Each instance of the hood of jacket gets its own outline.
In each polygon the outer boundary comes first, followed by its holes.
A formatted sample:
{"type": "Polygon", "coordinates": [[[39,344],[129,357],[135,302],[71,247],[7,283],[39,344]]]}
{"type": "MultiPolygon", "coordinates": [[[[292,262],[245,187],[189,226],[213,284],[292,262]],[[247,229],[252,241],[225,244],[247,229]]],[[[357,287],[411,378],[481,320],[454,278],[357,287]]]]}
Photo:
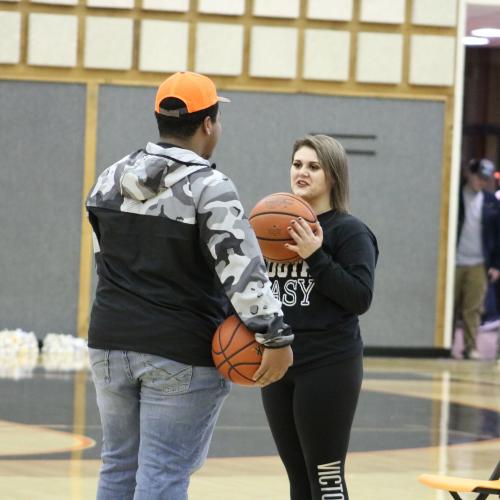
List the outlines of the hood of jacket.
{"type": "Polygon", "coordinates": [[[154,197],[196,171],[210,167],[212,163],[189,150],[177,147],[152,143],[148,143],[146,148],[131,155],[118,165],[115,172],[114,178],[122,196],[139,201],[144,201],[154,197]]]}

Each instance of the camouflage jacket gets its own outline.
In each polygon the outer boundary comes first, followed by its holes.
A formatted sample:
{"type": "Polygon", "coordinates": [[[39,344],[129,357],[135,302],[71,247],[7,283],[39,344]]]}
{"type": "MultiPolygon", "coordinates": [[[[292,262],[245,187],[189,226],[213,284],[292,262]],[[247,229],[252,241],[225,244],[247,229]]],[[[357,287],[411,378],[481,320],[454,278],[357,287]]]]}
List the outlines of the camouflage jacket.
{"type": "Polygon", "coordinates": [[[210,342],[216,327],[230,312],[236,312],[249,329],[255,332],[257,341],[269,347],[280,347],[291,343],[293,336],[288,326],[284,324],[281,304],[273,295],[257,241],[245,215],[234,185],[228,177],[211,167],[210,163],[193,152],[170,145],[148,143],[145,150],[136,151],[111,166],[102,173],[88,196],[87,207],[92,228],[98,280],[89,329],[89,345],[96,348],[132,350],[160,355],[192,364],[211,365],[210,342]]]}

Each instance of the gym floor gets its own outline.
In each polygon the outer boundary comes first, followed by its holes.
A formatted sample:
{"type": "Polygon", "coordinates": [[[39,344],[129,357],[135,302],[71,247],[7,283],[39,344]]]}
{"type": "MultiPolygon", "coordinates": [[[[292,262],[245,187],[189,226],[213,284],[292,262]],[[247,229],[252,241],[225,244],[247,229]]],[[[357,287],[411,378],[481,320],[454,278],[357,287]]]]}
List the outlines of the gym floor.
{"type": "MultiPolygon", "coordinates": [[[[449,494],[429,489],[417,482],[419,473],[435,473],[487,479],[500,456],[500,363],[488,362],[367,357],[365,361],[365,375],[362,393],[353,429],[347,467],[350,496],[353,500],[384,500],[391,499],[420,500],[449,498],[449,494]]],[[[100,426],[91,377],[86,367],[74,370],[66,363],[63,370],[41,359],[33,370],[0,370],[0,495],[3,500],[89,500],[95,498],[99,461],[100,426]]],[[[284,500],[288,498],[286,477],[265,421],[258,389],[234,387],[219,418],[207,464],[192,477],[189,500],[284,500]]]]}

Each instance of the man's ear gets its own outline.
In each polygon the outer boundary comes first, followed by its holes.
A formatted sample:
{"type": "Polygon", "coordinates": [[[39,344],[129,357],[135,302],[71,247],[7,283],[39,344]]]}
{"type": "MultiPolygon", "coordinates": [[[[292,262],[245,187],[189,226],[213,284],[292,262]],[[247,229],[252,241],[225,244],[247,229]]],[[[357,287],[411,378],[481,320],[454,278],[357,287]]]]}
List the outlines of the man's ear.
{"type": "Polygon", "coordinates": [[[213,123],[210,117],[211,116],[206,116],[203,121],[202,124],[202,128],[205,134],[209,136],[212,134],[213,127],[213,123]]]}

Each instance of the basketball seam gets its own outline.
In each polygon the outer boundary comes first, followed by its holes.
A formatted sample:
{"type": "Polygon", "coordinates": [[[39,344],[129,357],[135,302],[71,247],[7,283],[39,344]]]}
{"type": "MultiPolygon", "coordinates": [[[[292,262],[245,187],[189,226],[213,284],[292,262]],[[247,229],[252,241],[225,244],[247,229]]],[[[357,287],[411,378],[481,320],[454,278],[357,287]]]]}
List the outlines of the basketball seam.
{"type": "MultiPolygon", "coordinates": [[[[314,222],[316,222],[317,218],[316,214],[313,211],[309,204],[299,197],[299,196],[288,193],[280,192],[278,193],[274,193],[273,195],[269,195],[268,197],[275,196],[282,196],[290,198],[297,201],[303,205],[307,210],[311,212],[315,219],[314,222]]],[[[250,215],[250,218],[255,217],[255,216],[250,215]]],[[[267,197],[260,201],[264,201],[267,197]]],[[[266,212],[264,213],[268,213],[270,212],[266,212]]]]}
{"type": "Polygon", "coordinates": [[[265,260],[275,263],[288,263],[292,264],[299,261],[304,260],[299,256],[293,260],[288,259],[290,258],[278,259],[272,259],[264,256],[265,260]]]}
{"type": "MultiPolygon", "coordinates": [[[[255,383],[255,381],[254,380],[249,378],[245,375],[238,371],[236,367],[233,365],[231,363],[230,367],[231,366],[230,370],[228,371],[228,375],[231,381],[235,383],[237,383],[237,382],[232,380],[231,375],[231,371],[233,371],[233,370],[237,372],[239,376],[248,381],[255,383]]],[[[256,363],[254,363],[246,363],[247,365],[252,365],[256,363]]],[[[242,363],[238,365],[235,366],[239,366],[242,364],[246,364],[244,363],[242,363]]]]}
{"type": "MultiPolygon", "coordinates": [[[[219,354],[224,356],[224,360],[215,367],[218,368],[224,364],[225,363],[230,361],[234,356],[238,354],[249,346],[253,344],[254,343],[253,339],[252,341],[246,344],[242,347],[236,351],[232,353],[229,357],[226,356],[225,351],[221,351],[220,353],[215,352],[215,354],[219,354]]],[[[233,366],[232,363],[228,363],[232,366],[233,366]]],[[[229,346],[231,342],[229,342],[228,345],[229,346]]],[[[220,343],[220,338],[219,341],[220,343]]]]}
{"type": "MultiPolygon", "coordinates": [[[[220,354],[220,355],[224,354],[224,352],[231,343],[232,339],[233,339],[236,332],[242,324],[241,319],[240,321],[236,326],[232,333],[226,348],[223,348],[221,342],[220,335],[217,335],[217,339],[219,342],[219,348],[222,350],[218,352],[214,351],[215,354],[220,354]]],[[[216,333],[221,332],[219,331],[222,325],[218,328],[216,333]]]]}
{"type": "MultiPolygon", "coordinates": [[[[217,335],[217,339],[219,343],[220,352],[214,351],[215,354],[222,355],[224,359],[218,364],[216,366],[217,370],[219,368],[227,362],[232,369],[235,368],[233,364],[229,362],[234,356],[242,351],[255,342],[255,340],[253,340],[243,346],[228,357],[225,352],[231,344],[232,341],[237,331],[243,323],[241,320],[231,334],[230,338],[225,348],[222,347],[221,342],[220,335],[217,335]]],[[[238,371],[238,374],[250,380],[245,376],[238,371]]],[[[261,364],[259,363],[245,363],[248,364],[261,364]]],[[[239,366],[244,363],[240,363],[235,366],[239,366]]],[[[228,376],[230,372],[229,369],[228,376]]]]}
{"type": "Polygon", "coordinates": [[[293,242],[295,241],[291,238],[284,239],[282,238],[276,239],[260,237],[261,236],[257,236],[258,241],[259,240],[275,242],[293,242]]]}
{"type": "MultiPolygon", "coordinates": [[[[292,213],[288,212],[274,211],[270,211],[266,212],[259,212],[258,214],[252,215],[250,216],[249,220],[251,220],[255,219],[260,216],[269,215],[283,215],[298,218],[297,214],[292,213]]],[[[304,217],[303,217],[307,222],[311,223],[315,223],[317,221],[316,217],[314,220],[310,220],[304,217]]]]}

